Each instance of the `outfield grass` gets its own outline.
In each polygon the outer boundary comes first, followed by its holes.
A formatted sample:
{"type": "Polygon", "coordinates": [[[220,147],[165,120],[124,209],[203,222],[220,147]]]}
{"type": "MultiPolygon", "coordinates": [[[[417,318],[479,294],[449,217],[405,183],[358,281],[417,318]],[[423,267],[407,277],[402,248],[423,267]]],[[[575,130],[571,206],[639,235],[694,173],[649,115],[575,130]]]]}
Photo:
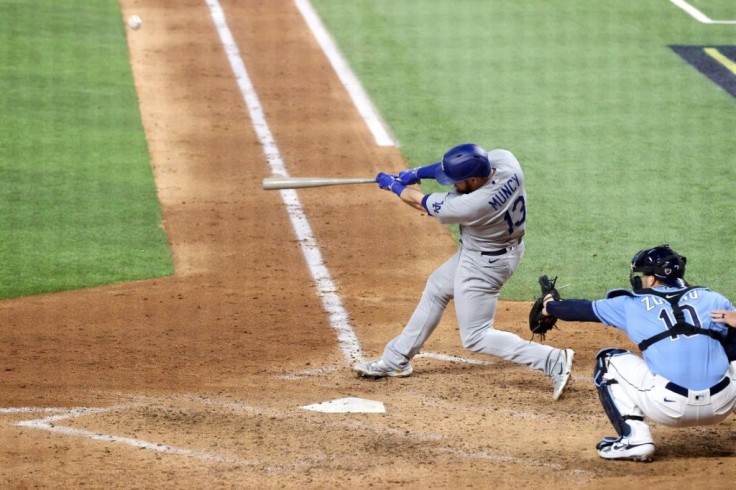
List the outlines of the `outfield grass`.
{"type": "MultiPolygon", "coordinates": [[[[628,286],[628,264],[635,251],[667,242],[689,258],[688,278],[694,283],[707,285],[736,300],[736,280],[731,272],[736,268],[734,203],[736,175],[736,100],[672,52],[668,45],[736,45],[736,25],[706,25],[698,22],[666,0],[569,1],[381,0],[311,0],[400,143],[401,151],[411,166],[435,162],[448,147],[470,140],[489,148],[507,148],[516,154],[525,169],[529,199],[525,260],[502,294],[505,299],[530,300],[537,292],[536,278],[543,273],[561,276],[561,284],[571,283],[567,296],[599,297],[611,288],[628,286]]],[[[711,8],[715,18],[735,12],[732,1],[699,1],[699,9],[711,8]]]]}
{"type": "Polygon", "coordinates": [[[129,64],[124,30],[118,2],[64,1],[0,1],[0,102],[2,106],[2,132],[0,150],[0,258],[0,299],[173,274],[172,260],[164,230],[129,64]]]}

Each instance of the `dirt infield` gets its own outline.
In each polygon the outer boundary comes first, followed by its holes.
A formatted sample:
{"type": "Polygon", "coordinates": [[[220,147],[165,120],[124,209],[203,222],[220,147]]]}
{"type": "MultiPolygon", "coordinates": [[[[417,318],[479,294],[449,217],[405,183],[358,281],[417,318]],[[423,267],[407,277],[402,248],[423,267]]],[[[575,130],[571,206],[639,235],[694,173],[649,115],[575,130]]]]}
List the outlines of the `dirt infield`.
{"type": "MultiPolygon", "coordinates": [[[[613,433],[601,410],[590,379],[595,352],[607,346],[631,347],[621,334],[591,325],[563,324],[547,342],[577,350],[571,385],[560,402],[552,402],[552,382],[541,374],[495,359],[471,355],[462,349],[451,309],[425,350],[454,358],[422,357],[414,360],[415,375],[406,379],[370,381],[355,378],[311,276],[279,192],[261,191],[260,180],[271,173],[204,0],[122,0],[124,18],[134,13],[143,17],[143,28],[128,33],[136,87],[176,269],[175,277],[0,302],[0,486],[4,488],[71,487],[114,488],[351,488],[622,487],[626,486],[731,488],[736,477],[736,416],[715,427],[673,430],[652,425],[658,454],[651,464],[601,462],[593,448],[597,440],[613,433]],[[350,397],[383,402],[387,413],[318,413],[300,407],[350,397]]],[[[226,0],[221,3],[284,163],[292,176],[365,176],[406,167],[397,149],[377,146],[291,0],[247,1],[226,0]]],[[[373,358],[401,328],[419,297],[427,275],[455,250],[451,237],[436,221],[410,209],[389,194],[371,185],[302,190],[297,193],[364,356],[373,358]]],[[[527,337],[527,303],[502,303],[495,326],[527,337]]]]}

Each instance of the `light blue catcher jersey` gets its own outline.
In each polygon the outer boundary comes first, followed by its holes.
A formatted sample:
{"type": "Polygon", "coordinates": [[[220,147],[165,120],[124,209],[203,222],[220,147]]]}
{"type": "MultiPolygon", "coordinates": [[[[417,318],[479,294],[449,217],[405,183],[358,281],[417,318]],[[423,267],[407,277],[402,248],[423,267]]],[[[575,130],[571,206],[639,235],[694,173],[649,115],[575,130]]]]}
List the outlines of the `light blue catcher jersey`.
{"type": "MultiPolygon", "coordinates": [[[[726,373],[729,363],[724,350],[718,341],[706,335],[696,334],[691,336],[683,335],[668,337],[653,344],[642,353],[651,372],[662,376],[688,389],[697,390],[705,389],[717,383],[726,373]]],[[[628,291],[614,290],[607,293],[607,298],[592,302],[594,312],[603,323],[623,330],[634,343],[639,343],[675,325],[676,321],[671,305],[663,298],[649,294],[638,295],[628,291]]],[[[711,321],[711,310],[734,310],[733,305],[723,295],[705,288],[696,288],[686,293],[678,303],[684,312],[685,321],[697,327],[714,330],[725,335],[729,326],[711,321]]],[[[664,293],[680,291],[684,288],[659,287],[655,289],[664,293]]]]}

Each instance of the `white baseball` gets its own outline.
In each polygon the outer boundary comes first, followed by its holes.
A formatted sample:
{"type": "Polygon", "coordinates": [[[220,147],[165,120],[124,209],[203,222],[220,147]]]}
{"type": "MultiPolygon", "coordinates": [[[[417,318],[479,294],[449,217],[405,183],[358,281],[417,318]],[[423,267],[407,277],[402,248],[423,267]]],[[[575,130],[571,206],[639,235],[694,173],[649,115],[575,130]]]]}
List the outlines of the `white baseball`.
{"type": "Polygon", "coordinates": [[[136,30],[142,25],[142,21],[140,17],[137,15],[132,15],[128,20],[128,24],[130,28],[136,30]]]}

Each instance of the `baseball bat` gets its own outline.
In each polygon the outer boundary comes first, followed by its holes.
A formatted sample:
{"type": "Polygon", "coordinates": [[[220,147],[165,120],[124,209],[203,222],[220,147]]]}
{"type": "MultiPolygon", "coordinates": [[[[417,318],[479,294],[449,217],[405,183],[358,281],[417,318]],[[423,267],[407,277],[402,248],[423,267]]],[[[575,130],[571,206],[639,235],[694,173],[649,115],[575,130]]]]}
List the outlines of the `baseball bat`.
{"type": "Polygon", "coordinates": [[[292,189],[301,188],[318,187],[351,184],[376,183],[375,178],[371,177],[361,178],[336,178],[314,177],[269,177],[262,180],[262,189],[267,190],[292,189]]]}

